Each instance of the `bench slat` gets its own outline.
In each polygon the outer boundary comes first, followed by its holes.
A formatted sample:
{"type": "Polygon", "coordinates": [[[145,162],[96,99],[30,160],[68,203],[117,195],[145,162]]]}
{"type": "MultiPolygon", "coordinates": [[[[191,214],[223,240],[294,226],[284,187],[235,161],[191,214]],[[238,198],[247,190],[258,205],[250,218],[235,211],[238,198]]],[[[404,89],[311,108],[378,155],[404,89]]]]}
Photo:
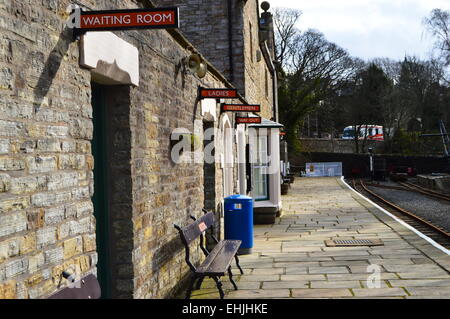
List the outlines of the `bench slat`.
{"type": "Polygon", "coordinates": [[[214,226],[214,213],[212,212],[210,212],[205,214],[198,219],[199,223],[204,222],[207,227],[210,228],[212,226],[214,226]]]}
{"type": "Polygon", "coordinates": [[[185,227],[182,230],[183,235],[188,244],[189,244],[200,236],[204,230],[209,229],[212,225],[213,227],[214,220],[214,216],[212,212],[211,212],[204,215],[200,218],[196,220],[196,221],[185,227]]]}
{"type": "Polygon", "coordinates": [[[223,240],[213,249],[203,263],[197,268],[196,272],[206,275],[224,275],[230,266],[231,263],[240,246],[241,242],[240,240],[223,240]]]}

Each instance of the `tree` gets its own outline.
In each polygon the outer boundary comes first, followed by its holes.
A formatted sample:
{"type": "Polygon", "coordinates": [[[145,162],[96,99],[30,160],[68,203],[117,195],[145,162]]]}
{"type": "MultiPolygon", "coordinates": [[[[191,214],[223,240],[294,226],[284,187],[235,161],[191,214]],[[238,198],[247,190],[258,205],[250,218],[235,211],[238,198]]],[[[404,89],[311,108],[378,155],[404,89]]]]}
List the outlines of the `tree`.
{"type": "Polygon", "coordinates": [[[394,84],[398,83],[400,74],[401,66],[401,62],[399,61],[393,60],[389,58],[384,57],[382,58],[375,58],[370,61],[378,67],[383,70],[387,77],[394,82],[394,84]]]}
{"type": "Polygon", "coordinates": [[[352,77],[361,64],[359,60],[352,59],[345,50],[333,43],[326,40],[323,34],[315,30],[308,30],[305,32],[299,32],[294,38],[289,47],[289,59],[284,62],[288,70],[284,81],[281,85],[279,92],[280,115],[286,130],[288,143],[291,149],[299,149],[298,134],[298,130],[307,115],[316,109],[320,101],[326,100],[338,91],[342,82],[351,77],[352,77]]]}
{"type": "MultiPolygon", "coordinates": [[[[368,68],[360,73],[360,81],[357,87],[357,97],[360,102],[360,108],[364,113],[363,119],[365,124],[374,125],[383,124],[384,136],[388,136],[386,128],[390,127],[394,121],[393,117],[392,106],[393,106],[390,100],[393,89],[393,83],[382,69],[372,62],[368,67],[368,68]]],[[[362,145],[362,149],[364,149],[368,135],[365,135],[362,145]]]]}
{"type": "Polygon", "coordinates": [[[295,26],[299,20],[302,14],[300,10],[293,9],[279,8],[275,8],[273,11],[275,35],[275,44],[276,60],[279,61],[282,67],[286,67],[285,63],[291,53],[289,48],[292,48],[294,38],[296,37],[299,31],[295,26]]]}
{"type": "Polygon", "coordinates": [[[442,67],[435,61],[422,61],[415,57],[406,57],[401,65],[401,71],[399,81],[397,87],[399,98],[399,102],[405,111],[404,123],[401,123],[403,127],[407,127],[407,121],[418,119],[422,124],[422,131],[431,131],[437,129],[438,121],[443,114],[443,109],[449,107],[442,103],[442,85],[439,83],[442,78],[442,67]]]}
{"type": "Polygon", "coordinates": [[[430,16],[431,17],[425,18],[424,22],[427,27],[429,32],[435,37],[435,48],[440,52],[440,56],[443,60],[445,65],[448,66],[450,65],[450,11],[446,11],[439,9],[432,9],[430,16]]]}

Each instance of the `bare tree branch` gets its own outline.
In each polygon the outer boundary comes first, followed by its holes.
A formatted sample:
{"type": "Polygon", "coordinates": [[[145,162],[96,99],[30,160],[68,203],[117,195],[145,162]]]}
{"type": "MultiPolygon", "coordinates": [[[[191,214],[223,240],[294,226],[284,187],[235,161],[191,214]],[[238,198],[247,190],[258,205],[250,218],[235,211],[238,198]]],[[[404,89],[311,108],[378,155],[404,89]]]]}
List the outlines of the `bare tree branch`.
{"type": "Polygon", "coordinates": [[[433,9],[431,12],[430,17],[424,19],[424,23],[427,27],[428,31],[435,37],[435,48],[439,50],[440,54],[444,61],[446,66],[450,66],[450,11],[446,11],[439,9],[433,9]]]}
{"type": "Polygon", "coordinates": [[[295,26],[303,13],[299,10],[294,9],[278,8],[274,8],[273,13],[275,30],[276,52],[276,60],[280,61],[282,66],[285,67],[285,62],[290,54],[289,50],[292,42],[295,37],[299,31],[295,26]]]}

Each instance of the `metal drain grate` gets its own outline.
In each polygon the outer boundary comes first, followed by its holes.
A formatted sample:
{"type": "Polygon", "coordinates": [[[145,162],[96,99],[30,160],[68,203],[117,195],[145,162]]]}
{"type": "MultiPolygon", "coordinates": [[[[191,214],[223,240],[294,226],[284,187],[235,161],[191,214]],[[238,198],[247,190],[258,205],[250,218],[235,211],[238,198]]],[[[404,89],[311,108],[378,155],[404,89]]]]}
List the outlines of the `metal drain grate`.
{"type": "Polygon", "coordinates": [[[359,246],[381,246],[385,244],[380,240],[378,239],[373,240],[371,239],[350,239],[348,240],[326,240],[325,242],[326,246],[331,247],[340,247],[359,246]]]}

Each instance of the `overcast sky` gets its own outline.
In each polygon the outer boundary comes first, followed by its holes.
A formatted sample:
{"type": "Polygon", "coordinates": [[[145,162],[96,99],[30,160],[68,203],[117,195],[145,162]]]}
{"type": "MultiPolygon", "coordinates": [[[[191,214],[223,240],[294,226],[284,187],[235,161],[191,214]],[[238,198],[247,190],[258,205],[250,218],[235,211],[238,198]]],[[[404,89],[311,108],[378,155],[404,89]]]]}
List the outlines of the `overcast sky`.
{"type": "Polygon", "coordinates": [[[302,30],[309,28],[314,28],[324,33],[327,39],[348,50],[351,55],[367,60],[376,57],[388,57],[396,60],[403,59],[405,55],[415,55],[423,59],[428,58],[432,45],[432,37],[426,32],[422,20],[429,15],[432,9],[437,8],[450,10],[450,0],[271,0],[272,7],[286,7],[300,9],[303,13],[299,22],[298,28],[302,30]]]}

